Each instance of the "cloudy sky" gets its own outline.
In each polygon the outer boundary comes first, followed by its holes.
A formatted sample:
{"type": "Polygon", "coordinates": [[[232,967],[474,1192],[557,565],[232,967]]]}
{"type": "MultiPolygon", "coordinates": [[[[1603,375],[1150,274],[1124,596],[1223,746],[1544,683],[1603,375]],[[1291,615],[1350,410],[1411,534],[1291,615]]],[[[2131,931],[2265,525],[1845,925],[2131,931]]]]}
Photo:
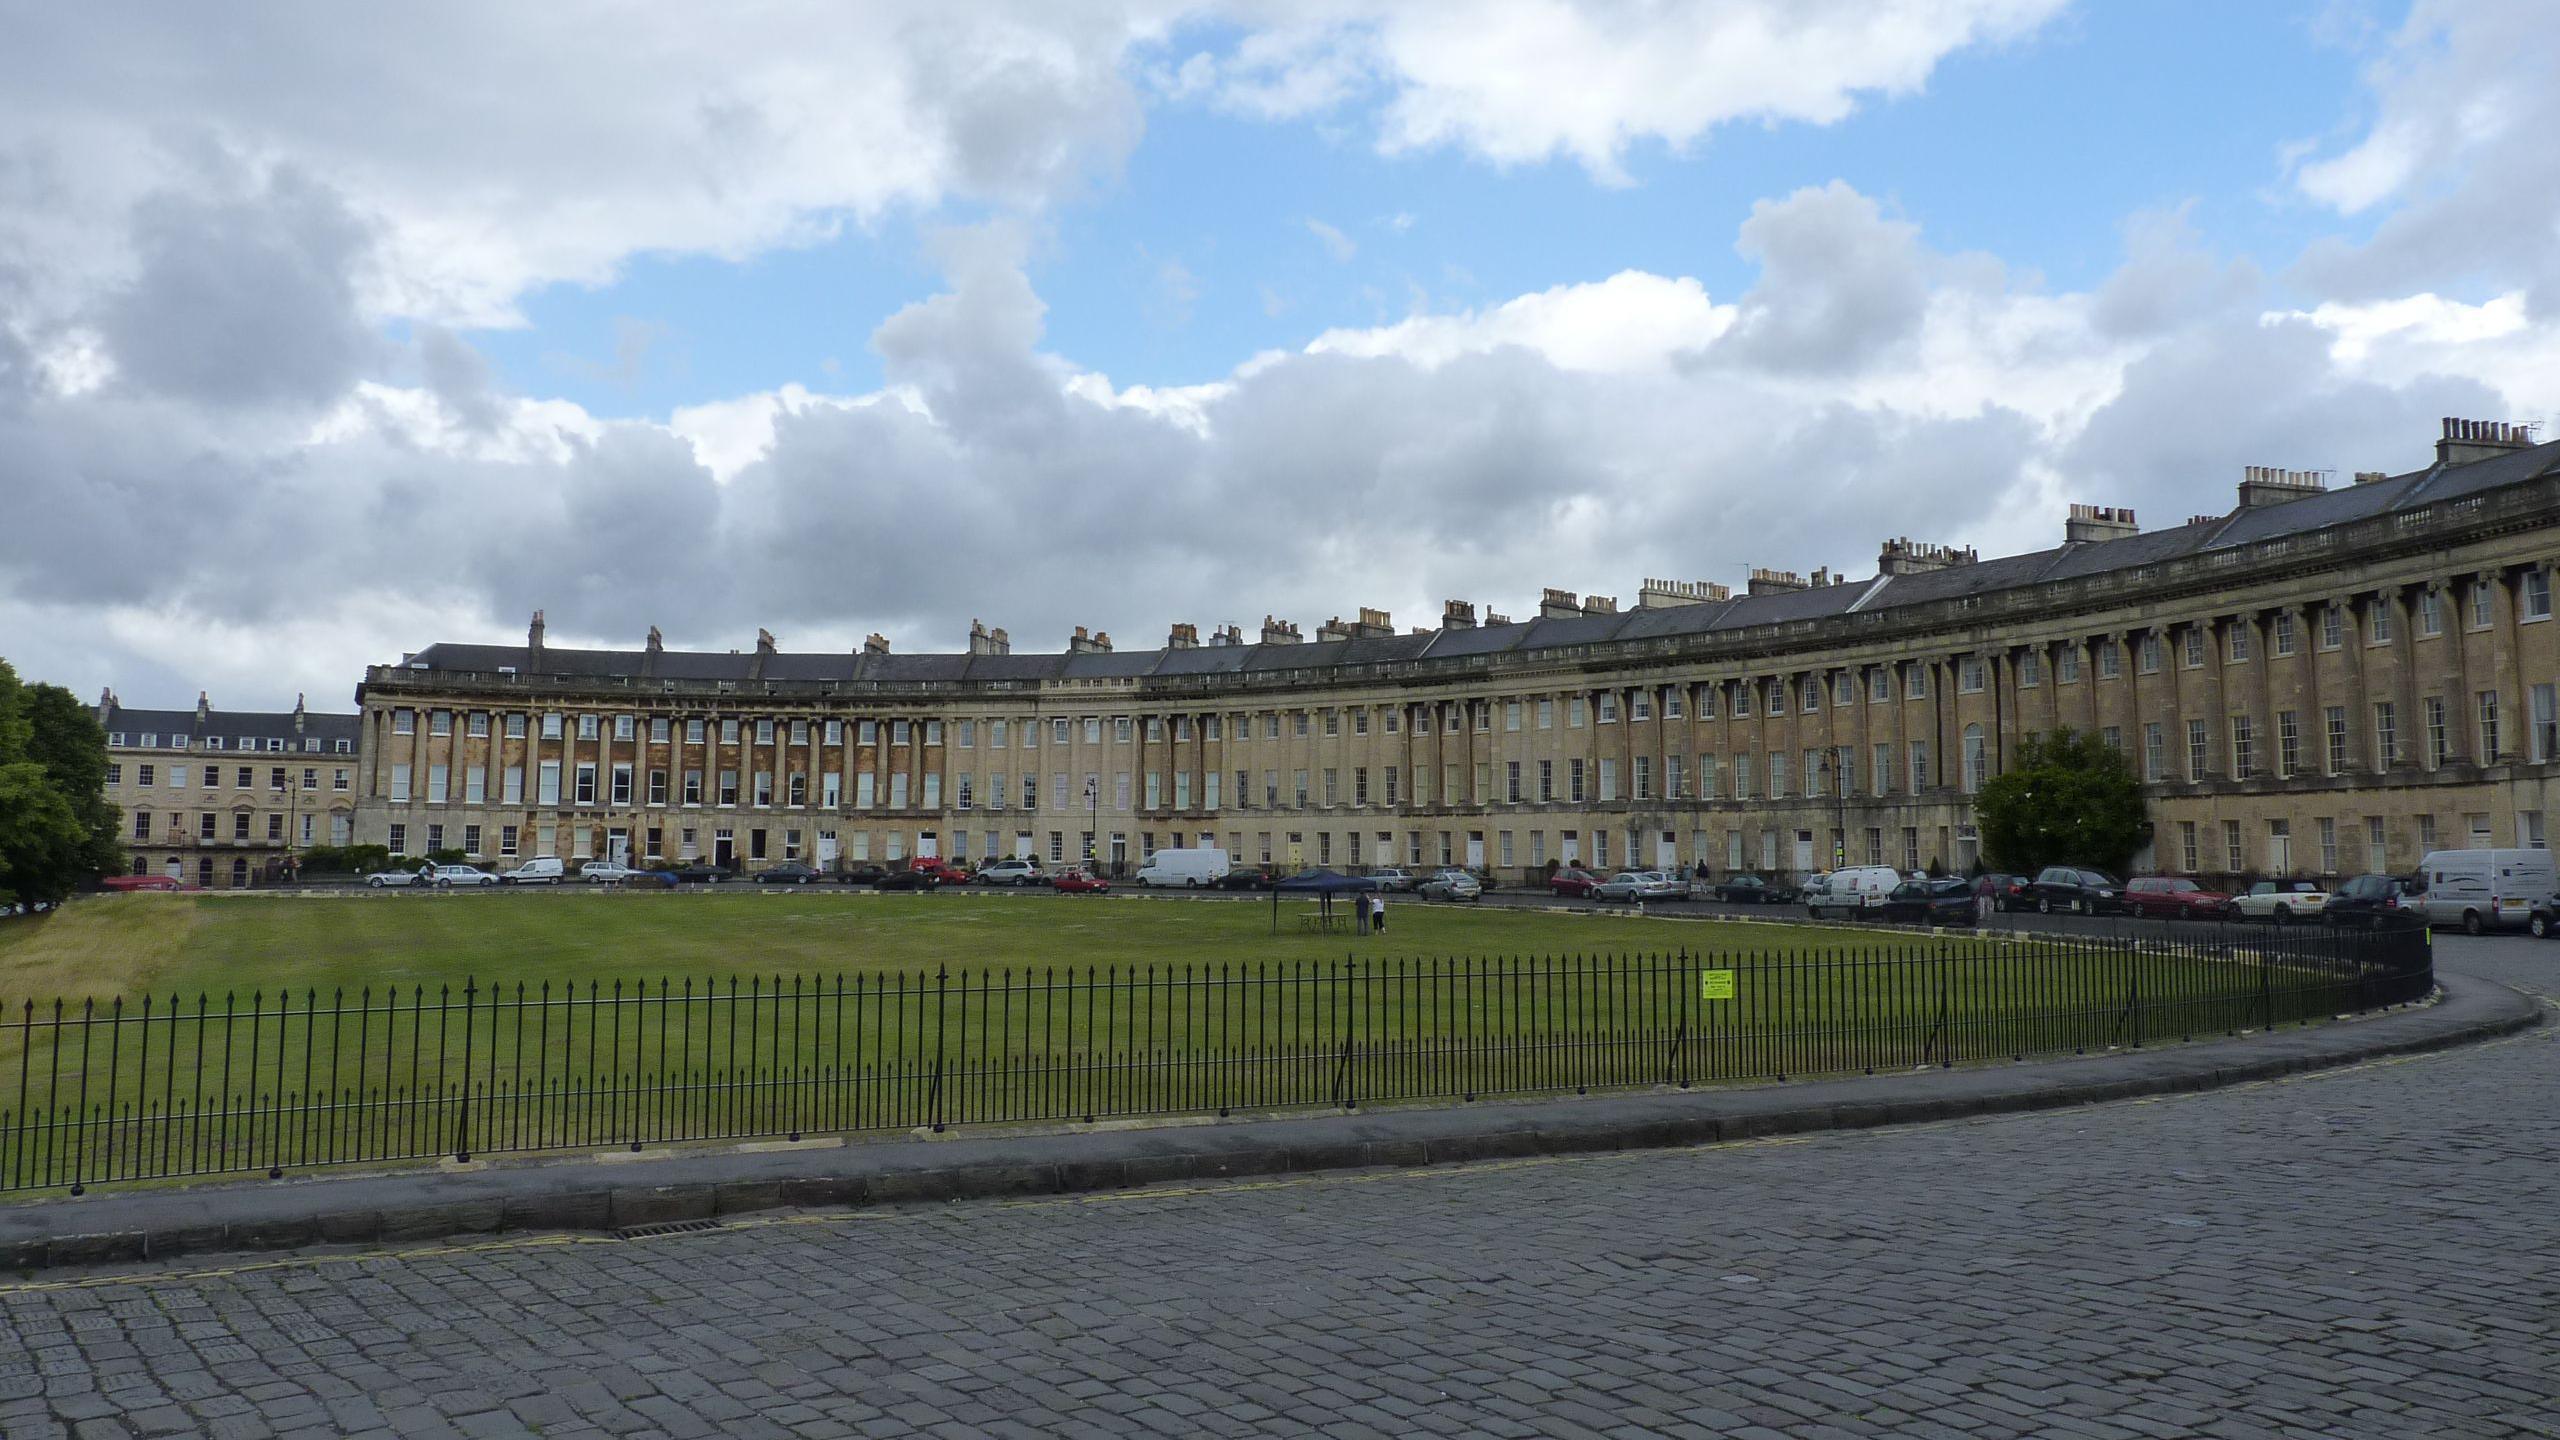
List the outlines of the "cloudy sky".
{"type": "Polygon", "coordinates": [[[1886,535],[2018,550],[2054,543],[2071,500],[2138,506],[2147,526],[2227,508],[2243,464],[2399,470],[2423,464],[2440,414],[2549,422],[2560,396],[2560,35],[2544,0],[1472,0],[1051,0],[672,7],[592,3],[193,7],[0,1],[0,652],[26,674],[142,704],[348,705],[361,669],[438,640],[513,640],[542,606],[553,642],[741,648],[765,625],[790,649],[847,648],[876,628],[905,650],[959,649],[975,616],[1044,651],[1081,623],[1151,646],[1171,623],[1317,622],[1368,604],[1426,623],[1451,596],[1518,613],[1547,585],[1630,596],[1643,575],[1738,582],[1752,565],[1868,573],[1886,535]]]}

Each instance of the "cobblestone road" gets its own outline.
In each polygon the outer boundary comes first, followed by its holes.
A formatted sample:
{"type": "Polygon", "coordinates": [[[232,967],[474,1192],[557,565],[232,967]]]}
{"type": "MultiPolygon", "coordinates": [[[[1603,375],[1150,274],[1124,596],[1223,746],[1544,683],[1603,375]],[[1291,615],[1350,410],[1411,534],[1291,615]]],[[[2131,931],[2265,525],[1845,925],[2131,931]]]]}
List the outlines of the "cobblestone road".
{"type": "MultiPolygon", "coordinates": [[[[1787,1142],[766,1221],[637,1242],[531,1236],[468,1249],[216,1260],[173,1274],[99,1272],[0,1289],[0,1437],[159,1435],[1120,1436],[1222,1434],[1581,1436],[2560,1436],[2560,1040],[2549,1030],[2486,1047],[2196,1097],[1787,1142]]],[[[2511,940],[2444,944],[2447,967],[2559,992],[2560,948],[2511,940]]]]}

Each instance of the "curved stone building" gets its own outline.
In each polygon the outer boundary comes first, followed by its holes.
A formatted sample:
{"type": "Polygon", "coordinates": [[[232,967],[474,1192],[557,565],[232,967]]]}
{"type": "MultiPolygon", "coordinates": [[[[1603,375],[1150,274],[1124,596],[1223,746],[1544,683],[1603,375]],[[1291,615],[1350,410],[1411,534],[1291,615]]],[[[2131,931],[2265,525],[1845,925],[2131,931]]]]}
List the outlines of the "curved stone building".
{"type": "Polygon", "coordinates": [[[1867,579],[1755,571],[1741,594],[1716,584],[1647,581],[1629,604],[1549,589],[1535,614],[1512,619],[1452,601],[1437,628],[1400,634],[1370,609],[1316,630],[1267,619],[1256,636],[1175,624],[1163,647],[1127,652],[1080,628],[1064,654],[1014,654],[1004,631],[974,627],[966,653],[896,655],[876,636],[857,653],[787,653],[762,633],[753,651],[715,654],[549,648],[537,613],[525,646],[440,644],[366,673],[359,836],[410,854],[450,846],[499,863],[536,854],[833,863],[1024,853],[1128,867],[1161,845],[1217,843],[1243,863],[1477,865],[1515,881],[1554,862],[1799,872],[1834,862],[1969,866],[1978,858],[1968,796],[2033,733],[2073,725],[2120,745],[2147,783],[2156,833],[2147,867],[2208,878],[2407,869],[2429,848],[2543,843],[2552,804],[2560,650],[2550,618],[2560,535],[2560,449],[2505,423],[2447,420],[2432,466],[2330,486],[2320,474],[2251,467],[2230,512],[2143,532],[2129,510],[2074,505],[2053,548],[2004,557],[1892,539],[1867,579]]]}

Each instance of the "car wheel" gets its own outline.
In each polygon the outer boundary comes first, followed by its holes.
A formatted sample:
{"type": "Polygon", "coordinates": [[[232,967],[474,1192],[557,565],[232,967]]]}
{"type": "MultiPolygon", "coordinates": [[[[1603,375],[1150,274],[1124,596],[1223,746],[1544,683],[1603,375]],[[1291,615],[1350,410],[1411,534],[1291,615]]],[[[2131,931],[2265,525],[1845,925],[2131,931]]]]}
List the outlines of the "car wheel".
{"type": "Polygon", "coordinates": [[[2036,901],[2037,913],[2049,915],[2051,911],[2051,901],[2049,897],[2039,896],[2036,901]]]}
{"type": "Polygon", "coordinates": [[[2553,929],[2552,917],[2542,912],[2534,912],[2529,919],[2527,928],[2530,935],[2537,939],[2549,939],[2553,929]]]}
{"type": "Polygon", "coordinates": [[[2476,937],[2485,933],[2486,927],[2478,911],[2465,910],[2462,921],[2462,928],[2465,934],[2476,937]]]}
{"type": "Polygon", "coordinates": [[[2271,918],[2276,925],[2283,926],[2290,923],[2292,916],[2288,907],[2279,904],[2273,911],[2271,918]]]}

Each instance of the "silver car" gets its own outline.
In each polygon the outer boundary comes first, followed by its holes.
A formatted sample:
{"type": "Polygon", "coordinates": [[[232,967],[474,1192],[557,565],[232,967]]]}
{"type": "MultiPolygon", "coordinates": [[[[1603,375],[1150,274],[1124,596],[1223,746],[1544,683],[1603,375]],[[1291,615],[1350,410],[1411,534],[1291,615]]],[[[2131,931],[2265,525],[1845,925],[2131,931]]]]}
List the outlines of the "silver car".
{"type": "Polygon", "coordinates": [[[1417,892],[1422,898],[1458,901],[1475,901],[1480,899],[1483,887],[1474,875],[1460,869],[1444,869],[1436,872],[1417,887],[1417,892]]]}
{"type": "Polygon", "coordinates": [[[1682,898],[1687,894],[1686,886],[1661,871],[1628,871],[1617,873],[1591,890],[1594,900],[1637,901],[1682,898]]]}

